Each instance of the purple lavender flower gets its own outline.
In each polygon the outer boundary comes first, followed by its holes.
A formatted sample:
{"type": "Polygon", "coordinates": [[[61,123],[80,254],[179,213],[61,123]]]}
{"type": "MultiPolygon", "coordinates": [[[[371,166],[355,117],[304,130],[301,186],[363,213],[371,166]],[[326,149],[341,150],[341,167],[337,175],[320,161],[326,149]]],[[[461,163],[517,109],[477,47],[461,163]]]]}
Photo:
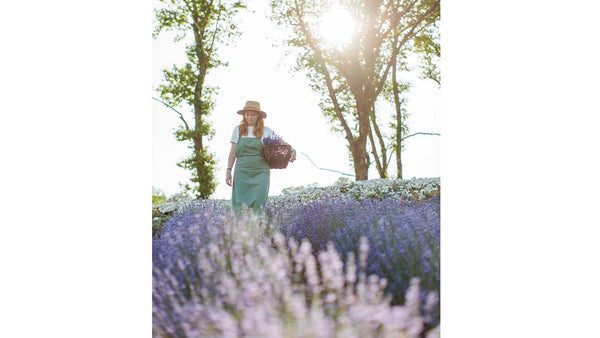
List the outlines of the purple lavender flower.
{"type": "Polygon", "coordinates": [[[366,198],[351,187],[332,196],[324,195],[312,200],[290,197],[284,200],[269,199],[265,216],[243,215],[237,217],[232,214],[226,201],[197,201],[176,212],[153,239],[153,332],[157,336],[259,336],[269,332],[282,337],[287,332],[295,332],[299,335],[333,334],[339,328],[353,332],[409,332],[416,335],[434,329],[439,323],[439,243],[440,237],[439,198],[434,196],[426,199],[406,198],[389,192],[401,186],[392,180],[388,188],[384,186],[366,198]]]}
{"type": "Polygon", "coordinates": [[[291,146],[284,141],[279,135],[265,137],[262,141],[263,141],[263,153],[265,160],[269,165],[271,169],[281,169],[286,168],[288,164],[292,154],[291,150],[291,146]]]}
{"type": "Polygon", "coordinates": [[[422,288],[429,291],[439,291],[439,243],[440,239],[439,216],[439,197],[417,203],[394,198],[388,198],[380,200],[370,199],[360,201],[350,198],[320,199],[310,203],[289,206],[287,210],[278,209],[278,217],[287,221],[281,221],[281,230],[284,235],[298,239],[306,238],[312,243],[315,253],[324,250],[328,242],[333,242],[337,250],[345,257],[348,252],[358,253],[358,246],[360,237],[367,237],[371,248],[367,266],[367,273],[374,273],[389,281],[388,291],[394,298],[394,303],[403,303],[403,293],[408,289],[410,277],[421,277],[422,288]]]}

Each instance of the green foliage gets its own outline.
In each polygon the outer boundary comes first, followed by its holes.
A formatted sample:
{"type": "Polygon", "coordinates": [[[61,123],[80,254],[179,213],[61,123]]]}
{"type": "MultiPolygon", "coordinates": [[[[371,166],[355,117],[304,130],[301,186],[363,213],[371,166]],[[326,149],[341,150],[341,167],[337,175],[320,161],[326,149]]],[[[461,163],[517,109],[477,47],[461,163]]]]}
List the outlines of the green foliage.
{"type": "Polygon", "coordinates": [[[167,199],[164,193],[161,189],[153,187],[152,188],[152,205],[154,205],[166,202],[168,200],[167,199]]]}
{"type": "MultiPolygon", "coordinates": [[[[433,24],[422,31],[414,40],[415,52],[420,56],[421,62],[420,66],[421,70],[421,78],[430,79],[437,83],[439,87],[441,84],[441,72],[438,65],[441,56],[440,37],[439,28],[436,21],[433,24]]],[[[439,9],[437,14],[439,18],[439,9]]]]}
{"type": "Polygon", "coordinates": [[[181,191],[172,195],[167,198],[161,189],[153,187],[152,189],[153,193],[152,198],[152,233],[154,237],[161,229],[164,223],[172,216],[174,211],[180,206],[187,202],[191,202],[193,198],[186,189],[184,185],[180,184],[181,191]]]}
{"type": "Polygon", "coordinates": [[[152,235],[153,237],[158,234],[161,230],[164,224],[172,215],[170,214],[165,214],[159,211],[159,209],[153,207],[152,212],[152,235]]]}
{"type": "Polygon", "coordinates": [[[180,203],[189,202],[193,201],[194,198],[185,190],[178,192],[168,197],[168,198],[166,202],[173,203],[180,203]]]}
{"type": "Polygon", "coordinates": [[[164,101],[173,106],[179,106],[183,103],[193,107],[194,101],[194,85],[197,77],[190,63],[186,63],[183,67],[172,66],[171,70],[163,69],[164,83],[160,85],[157,90],[160,94],[160,96],[164,101]]]}
{"type": "Polygon", "coordinates": [[[215,162],[214,154],[206,151],[196,152],[187,158],[177,164],[180,167],[192,171],[192,176],[191,181],[195,184],[196,188],[193,188],[188,184],[184,186],[187,191],[194,191],[197,199],[206,199],[213,193],[216,187],[216,183],[214,179],[214,170],[215,162]]]}
{"type": "Polygon", "coordinates": [[[183,114],[179,113],[182,124],[175,132],[176,140],[188,143],[193,153],[177,165],[192,172],[191,184],[183,186],[189,191],[194,191],[197,198],[207,198],[214,192],[216,185],[214,179],[215,157],[206,147],[204,140],[210,140],[215,133],[207,118],[214,107],[214,98],[218,88],[207,85],[207,74],[210,69],[228,64],[217,56],[218,46],[230,43],[239,33],[233,16],[246,7],[242,1],[221,0],[217,4],[208,0],[160,0],[164,7],[154,9],[155,16],[154,39],[163,31],[176,31],[175,42],[182,41],[190,32],[193,36],[193,43],[186,46],[186,54],[188,61],[182,66],[173,65],[170,69],[163,70],[164,80],[157,90],[164,101],[171,106],[178,107],[182,106],[193,108],[193,121],[189,122],[183,114]]]}

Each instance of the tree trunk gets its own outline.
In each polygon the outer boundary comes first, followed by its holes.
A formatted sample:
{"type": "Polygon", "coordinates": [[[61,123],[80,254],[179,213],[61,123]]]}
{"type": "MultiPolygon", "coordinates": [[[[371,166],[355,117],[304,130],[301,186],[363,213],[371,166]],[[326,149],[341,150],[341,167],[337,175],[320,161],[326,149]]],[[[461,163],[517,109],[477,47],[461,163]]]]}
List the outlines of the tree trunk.
{"type": "MultiPolygon", "coordinates": [[[[397,113],[396,117],[399,122],[398,123],[396,130],[396,151],[397,173],[397,177],[400,179],[404,178],[403,177],[402,170],[401,149],[402,144],[401,143],[401,125],[400,123],[401,119],[401,115],[399,107],[396,112],[397,113]]],[[[399,101],[397,105],[400,105],[399,101]]]]}
{"type": "Polygon", "coordinates": [[[361,144],[359,142],[355,142],[352,148],[354,166],[355,170],[355,178],[357,181],[368,180],[368,162],[366,148],[366,141],[361,144]]]}
{"type": "Polygon", "coordinates": [[[396,73],[397,72],[396,65],[396,59],[394,59],[392,66],[392,81],[393,93],[396,111],[396,146],[395,144],[396,151],[397,173],[397,177],[402,180],[402,172],[401,151],[401,147],[402,137],[401,133],[402,127],[401,104],[398,91],[396,73]]]}
{"type": "Polygon", "coordinates": [[[380,160],[379,155],[377,152],[377,148],[376,148],[374,139],[372,131],[369,134],[369,139],[371,146],[372,153],[374,157],[375,161],[376,167],[380,176],[380,178],[385,178],[384,168],[383,167],[380,160]]]}
{"type": "Polygon", "coordinates": [[[204,79],[204,74],[199,73],[194,95],[195,124],[194,135],[192,138],[194,143],[194,153],[195,159],[194,164],[197,176],[198,190],[200,197],[204,199],[208,197],[208,193],[205,187],[202,186],[202,179],[200,179],[206,175],[206,167],[201,155],[204,152],[202,135],[198,131],[202,130],[204,112],[202,108],[202,103],[201,99],[202,95],[202,90],[204,79]]]}
{"type": "Polygon", "coordinates": [[[380,178],[388,178],[387,169],[388,165],[387,154],[387,150],[385,145],[385,141],[376,121],[375,111],[375,107],[373,106],[370,117],[371,117],[372,127],[371,131],[369,134],[369,139],[373,148],[373,154],[375,157],[377,169],[380,176],[380,178]],[[377,149],[373,135],[373,129],[378,139],[381,155],[378,154],[377,149]]]}
{"type": "Polygon", "coordinates": [[[361,93],[357,95],[355,91],[356,104],[359,120],[359,135],[354,144],[353,156],[355,169],[355,176],[357,181],[368,180],[368,170],[369,164],[367,150],[366,148],[367,138],[370,132],[370,122],[369,118],[372,105],[368,100],[368,96],[361,93]]]}
{"type": "Polygon", "coordinates": [[[194,165],[196,173],[196,178],[198,185],[198,193],[199,197],[204,199],[209,197],[212,192],[210,187],[205,186],[208,173],[206,162],[206,156],[204,156],[203,136],[200,131],[203,130],[203,117],[208,113],[203,110],[202,96],[206,74],[208,69],[208,61],[211,57],[206,54],[204,42],[201,34],[205,33],[204,28],[200,31],[199,27],[205,27],[205,20],[198,15],[198,10],[193,3],[194,12],[192,10],[194,38],[196,43],[195,54],[196,52],[198,71],[194,92],[194,110],[195,124],[192,139],[194,143],[194,165]]]}

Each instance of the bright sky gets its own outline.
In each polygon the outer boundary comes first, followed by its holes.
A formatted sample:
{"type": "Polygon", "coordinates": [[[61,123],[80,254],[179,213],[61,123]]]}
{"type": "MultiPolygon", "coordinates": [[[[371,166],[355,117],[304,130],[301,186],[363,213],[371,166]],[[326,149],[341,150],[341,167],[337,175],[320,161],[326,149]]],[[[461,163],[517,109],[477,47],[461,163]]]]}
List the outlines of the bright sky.
{"type": "MultiPolygon", "coordinates": [[[[210,117],[216,134],[208,144],[209,149],[215,153],[218,161],[216,174],[217,188],[212,197],[230,199],[231,188],[224,183],[232,130],[240,121],[240,116],[235,113],[244,106],[245,100],[255,100],[261,102],[261,107],[268,115],[265,124],[279,134],[298,150],[298,159],[283,170],[271,170],[270,196],[277,195],[286,187],[307,185],[313,183],[324,186],[333,184],[342,174],[317,169],[301,152],[309,156],[319,167],[354,174],[344,137],[331,131],[330,126],[322,115],[318,106],[319,98],[309,87],[304,75],[290,72],[294,60],[290,57],[284,57],[284,48],[272,46],[276,40],[274,24],[266,17],[269,10],[268,1],[248,1],[248,8],[255,12],[241,15],[239,25],[243,35],[232,46],[220,48],[220,56],[229,62],[229,66],[214,70],[208,75],[207,84],[219,86],[215,108],[210,117]]],[[[175,164],[191,153],[184,142],[177,142],[172,132],[182,123],[177,114],[162,104],[153,100],[153,158],[152,185],[164,191],[168,196],[181,190],[177,184],[187,182],[191,176],[188,172],[175,164]]],[[[432,80],[420,80],[413,74],[413,87],[408,98],[407,108],[410,115],[408,123],[411,132],[440,132],[440,90],[432,80]]],[[[427,136],[419,135],[407,139],[404,152],[402,153],[404,177],[440,177],[440,136],[427,136]]],[[[154,89],[162,82],[161,69],[170,68],[173,64],[182,65],[185,61],[183,41],[175,45],[172,34],[162,33],[153,43],[152,78],[154,89]]],[[[192,108],[177,108],[192,123],[192,108]]],[[[377,112],[382,119],[394,115],[390,105],[389,110],[377,112]]],[[[369,172],[369,179],[379,178],[374,163],[369,172]]],[[[396,169],[394,156],[388,172],[395,178],[396,169]]],[[[159,98],[158,93],[153,91],[151,96],[159,98]]],[[[155,0],[155,6],[161,5],[155,0]]]]}

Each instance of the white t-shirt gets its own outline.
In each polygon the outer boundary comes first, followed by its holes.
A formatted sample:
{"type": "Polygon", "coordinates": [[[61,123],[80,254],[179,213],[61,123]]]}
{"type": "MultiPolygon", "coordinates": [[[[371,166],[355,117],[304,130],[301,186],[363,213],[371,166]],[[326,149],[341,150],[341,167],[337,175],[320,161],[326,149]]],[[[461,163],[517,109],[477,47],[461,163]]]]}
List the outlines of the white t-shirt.
{"type": "MultiPolygon", "coordinates": [[[[277,136],[275,132],[268,127],[267,128],[265,125],[263,134],[261,140],[265,140],[263,139],[270,136],[272,137],[276,137],[277,136]]],[[[234,128],[231,139],[232,144],[233,143],[237,143],[239,138],[239,125],[234,128]]],[[[243,137],[247,137],[256,138],[253,133],[253,127],[249,126],[248,129],[248,134],[243,137]]]]}

